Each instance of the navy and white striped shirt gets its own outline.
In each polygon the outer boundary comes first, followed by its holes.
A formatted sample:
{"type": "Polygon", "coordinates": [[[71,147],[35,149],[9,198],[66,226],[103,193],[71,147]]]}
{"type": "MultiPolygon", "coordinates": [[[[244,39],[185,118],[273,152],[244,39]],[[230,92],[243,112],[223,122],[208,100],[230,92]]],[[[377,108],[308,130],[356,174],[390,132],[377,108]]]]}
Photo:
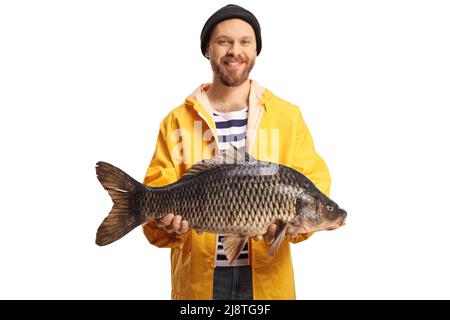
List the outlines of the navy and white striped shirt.
{"type": "MultiPolygon", "coordinates": [[[[220,152],[221,152],[228,148],[230,144],[241,150],[245,150],[246,134],[248,114],[248,108],[246,107],[238,111],[228,112],[225,113],[214,111],[213,116],[215,122],[218,140],[218,147],[220,152]]],[[[230,265],[225,255],[223,248],[222,240],[224,236],[218,233],[216,244],[217,242],[215,265],[216,267],[249,265],[248,252],[248,243],[246,243],[243,250],[237,259],[230,265]]]]}

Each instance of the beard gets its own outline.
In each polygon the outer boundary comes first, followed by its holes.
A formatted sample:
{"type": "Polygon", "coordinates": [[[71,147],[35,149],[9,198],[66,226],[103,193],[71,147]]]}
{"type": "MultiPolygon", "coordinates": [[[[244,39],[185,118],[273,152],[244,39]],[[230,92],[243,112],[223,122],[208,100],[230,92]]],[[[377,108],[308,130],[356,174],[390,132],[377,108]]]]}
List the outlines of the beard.
{"type": "Polygon", "coordinates": [[[249,75],[255,63],[255,58],[251,59],[252,60],[238,57],[234,57],[233,55],[227,55],[219,62],[211,56],[210,62],[212,69],[214,73],[223,85],[233,87],[239,86],[249,78],[249,75]],[[243,70],[228,70],[224,64],[231,61],[237,61],[244,64],[243,70]]]}

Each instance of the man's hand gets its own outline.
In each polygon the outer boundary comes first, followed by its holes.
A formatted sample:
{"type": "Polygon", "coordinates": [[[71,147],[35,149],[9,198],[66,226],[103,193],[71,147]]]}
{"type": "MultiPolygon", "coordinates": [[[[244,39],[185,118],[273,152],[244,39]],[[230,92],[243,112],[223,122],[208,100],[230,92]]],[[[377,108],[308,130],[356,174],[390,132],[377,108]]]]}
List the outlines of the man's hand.
{"type": "MultiPolygon", "coordinates": [[[[259,241],[263,239],[267,244],[271,244],[274,240],[277,233],[280,227],[276,224],[271,224],[268,229],[266,233],[263,235],[258,235],[252,238],[255,239],[253,240],[259,241]]],[[[298,236],[300,229],[298,228],[292,227],[288,227],[286,233],[286,235],[292,238],[294,238],[298,236]]]]}
{"type": "Polygon", "coordinates": [[[157,224],[157,227],[162,229],[168,233],[172,233],[176,232],[178,234],[183,234],[187,232],[189,228],[189,224],[186,220],[182,220],[182,217],[179,215],[169,214],[161,218],[156,220],[157,224]]]}

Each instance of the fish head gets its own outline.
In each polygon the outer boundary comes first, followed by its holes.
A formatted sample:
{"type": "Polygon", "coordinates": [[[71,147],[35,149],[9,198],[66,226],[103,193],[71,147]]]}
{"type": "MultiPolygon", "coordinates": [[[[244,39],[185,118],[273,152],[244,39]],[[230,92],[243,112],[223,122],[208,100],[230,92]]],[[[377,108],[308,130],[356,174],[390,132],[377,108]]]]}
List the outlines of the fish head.
{"type": "Polygon", "coordinates": [[[292,224],[296,227],[298,227],[304,232],[310,232],[322,230],[334,230],[345,224],[347,213],[344,209],[340,208],[336,203],[318,190],[309,191],[303,192],[297,200],[296,205],[296,216],[292,224]]]}

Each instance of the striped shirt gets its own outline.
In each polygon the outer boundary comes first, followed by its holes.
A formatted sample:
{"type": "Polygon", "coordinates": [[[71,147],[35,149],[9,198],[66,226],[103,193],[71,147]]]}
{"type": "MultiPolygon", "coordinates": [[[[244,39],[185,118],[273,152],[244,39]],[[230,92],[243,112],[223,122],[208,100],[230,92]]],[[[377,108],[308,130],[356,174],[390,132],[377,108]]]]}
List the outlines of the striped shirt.
{"type": "MultiPolygon", "coordinates": [[[[220,152],[221,152],[228,148],[230,144],[241,150],[245,150],[246,132],[247,126],[248,108],[246,107],[238,111],[228,112],[225,113],[214,111],[213,116],[215,122],[218,140],[218,147],[220,152]]],[[[230,265],[225,255],[222,242],[224,235],[218,234],[216,244],[216,253],[215,266],[217,267],[249,265],[248,252],[248,243],[246,243],[243,250],[237,259],[230,265]]]]}

